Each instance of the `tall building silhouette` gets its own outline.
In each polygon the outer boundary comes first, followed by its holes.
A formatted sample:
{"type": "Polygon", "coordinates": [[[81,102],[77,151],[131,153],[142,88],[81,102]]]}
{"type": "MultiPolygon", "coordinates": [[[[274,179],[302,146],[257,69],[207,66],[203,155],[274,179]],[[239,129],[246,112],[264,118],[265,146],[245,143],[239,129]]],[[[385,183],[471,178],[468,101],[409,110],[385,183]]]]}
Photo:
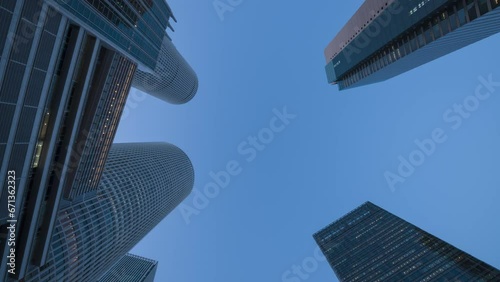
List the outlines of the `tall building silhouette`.
{"type": "Polygon", "coordinates": [[[449,53],[492,35],[500,31],[500,1],[494,0],[366,0],[352,17],[325,49],[326,69],[328,82],[332,84],[338,84],[340,90],[383,81],[398,75],[449,53]]]}
{"type": "Polygon", "coordinates": [[[130,254],[126,254],[116,263],[100,278],[99,278],[98,282],[153,282],[157,268],[158,262],[153,260],[130,254]]]}
{"type": "MultiPolygon", "coordinates": [[[[15,226],[15,268],[8,276],[14,279],[21,279],[31,267],[47,268],[52,239],[56,234],[57,219],[60,211],[68,202],[77,202],[97,196],[106,161],[130,89],[133,85],[162,100],[177,104],[186,103],[196,94],[198,83],[196,74],[177,51],[166,31],[170,27],[170,19],[176,20],[165,0],[127,0],[123,1],[99,0],[2,0],[0,4],[0,111],[2,118],[0,125],[0,183],[7,183],[8,171],[15,171],[15,211],[11,213],[7,208],[0,210],[0,281],[7,279],[9,255],[11,248],[8,244],[9,226],[15,226]]],[[[9,189],[0,189],[0,206],[8,207],[9,189]]]]}
{"type": "Polygon", "coordinates": [[[23,281],[95,281],[119,259],[123,256],[134,246],[186,197],[192,191],[194,180],[194,171],[188,156],[180,149],[168,143],[128,143],[112,145],[96,196],[90,196],[79,201],[65,202],[57,214],[54,234],[51,241],[46,264],[42,267],[31,267],[23,281]]]}
{"type": "Polygon", "coordinates": [[[313,235],[314,238],[340,281],[378,282],[383,281],[500,281],[500,271],[400,218],[375,205],[368,201],[313,235]]]}

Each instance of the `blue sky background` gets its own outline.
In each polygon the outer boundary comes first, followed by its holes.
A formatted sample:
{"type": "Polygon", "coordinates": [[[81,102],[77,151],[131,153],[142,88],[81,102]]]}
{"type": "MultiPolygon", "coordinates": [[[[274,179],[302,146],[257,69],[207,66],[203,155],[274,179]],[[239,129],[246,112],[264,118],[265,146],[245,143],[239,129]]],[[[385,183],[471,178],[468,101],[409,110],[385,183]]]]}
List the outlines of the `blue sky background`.
{"type": "MultiPolygon", "coordinates": [[[[175,210],[135,247],[131,252],[160,261],[155,281],[198,282],[312,281],[337,282],[332,269],[324,261],[304,280],[292,274],[284,281],[283,274],[313,255],[316,247],[311,234],[368,200],[496,267],[500,267],[499,247],[500,229],[498,222],[499,206],[500,128],[499,118],[500,86],[455,130],[442,118],[445,111],[472,95],[480,83],[478,77],[492,75],[494,81],[500,81],[497,56],[500,36],[494,36],[385,82],[341,92],[325,81],[323,49],[361,4],[362,0],[344,1],[286,2],[244,1],[220,19],[211,1],[169,0],[178,22],[171,36],[176,46],[198,73],[200,85],[197,96],[184,106],[169,105],[149,96],[135,104],[121,123],[115,142],[165,141],[177,145],[190,156],[196,172],[195,189],[200,190],[212,180],[208,173],[222,171],[230,160],[237,160],[242,170],[240,174],[232,177],[229,185],[187,224],[179,209],[175,210]],[[399,154],[407,159],[410,153],[418,148],[413,140],[429,138],[435,128],[441,128],[448,138],[392,193],[384,177],[384,171],[397,172],[399,154]],[[297,117],[249,162],[238,150],[239,144],[269,125],[274,109],[284,108],[297,117]]],[[[193,194],[183,204],[193,206],[193,194]]]]}

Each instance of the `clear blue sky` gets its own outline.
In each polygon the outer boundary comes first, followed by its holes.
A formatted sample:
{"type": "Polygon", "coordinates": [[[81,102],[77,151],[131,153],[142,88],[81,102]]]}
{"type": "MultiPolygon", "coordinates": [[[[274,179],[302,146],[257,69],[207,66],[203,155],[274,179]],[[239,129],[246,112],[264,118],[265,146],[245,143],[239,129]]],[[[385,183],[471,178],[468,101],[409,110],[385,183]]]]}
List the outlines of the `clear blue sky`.
{"type": "MultiPolygon", "coordinates": [[[[327,84],[324,69],[323,49],[361,4],[362,0],[344,1],[327,0],[311,2],[244,1],[226,13],[222,22],[211,1],[169,0],[170,4],[178,20],[171,35],[176,46],[198,73],[200,85],[197,96],[184,106],[169,105],[149,96],[137,102],[120,124],[115,142],[165,141],[179,146],[190,156],[196,172],[195,189],[201,191],[213,181],[209,172],[217,173],[237,161],[239,174],[230,176],[230,183],[187,223],[178,207],[133,249],[133,253],[160,261],[155,281],[198,282],[312,281],[331,282],[337,281],[333,272],[326,262],[321,262],[305,279],[293,274],[292,267],[308,261],[310,270],[316,246],[312,234],[364,202],[369,200],[488,263],[500,268],[499,226],[500,144],[500,87],[488,98],[480,101],[479,107],[457,127],[458,113],[447,114],[454,122],[444,120],[443,114],[474,93],[479,84],[478,75],[500,81],[497,56],[500,36],[494,36],[385,82],[342,92],[327,84]],[[392,192],[383,174],[387,171],[397,173],[400,155],[406,159],[418,148],[414,141],[430,138],[436,128],[447,137],[403,183],[397,183],[392,192]],[[284,107],[294,116],[285,127],[274,117],[273,108],[282,111],[284,107]],[[247,138],[261,133],[267,142],[266,147],[253,150],[247,138]],[[269,123],[274,121],[274,138],[269,142],[269,123]]],[[[193,194],[183,204],[193,208],[193,194]]]]}

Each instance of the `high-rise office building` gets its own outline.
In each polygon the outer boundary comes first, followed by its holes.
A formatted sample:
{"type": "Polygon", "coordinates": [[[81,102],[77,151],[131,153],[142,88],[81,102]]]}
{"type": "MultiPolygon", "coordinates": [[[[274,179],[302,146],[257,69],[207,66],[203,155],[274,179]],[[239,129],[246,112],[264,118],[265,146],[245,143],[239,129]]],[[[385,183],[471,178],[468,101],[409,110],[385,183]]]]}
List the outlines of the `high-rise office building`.
{"type": "Polygon", "coordinates": [[[98,282],[153,282],[157,267],[158,263],[159,262],[131,254],[126,254],[116,263],[100,278],[99,278],[98,282]]]}
{"type": "Polygon", "coordinates": [[[495,0],[366,0],[353,16],[330,43],[325,50],[327,81],[332,84],[339,84],[339,90],[384,81],[463,47],[490,36],[500,31],[500,1],[495,0]]]}
{"type": "MultiPolygon", "coordinates": [[[[57,215],[65,201],[79,201],[96,195],[107,158],[129,90],[135,82],[143,90],[161,99],[179,104],[191,100],[197,89],[197,79],[195,73],[174,47],[166,31],[173,13],[165,0],[1,0],[0,5],[0,111],[2,118],[0,125],[0,183],[7,183],[8,176],[15,179],[15,200],[9,203],[16,207],[12,213],[6,208],[0,210],[0,276],[8,273],[9,236],[15,234],[15,271],[11,278],[23,278],[30,265],[41,267],[46,266],[51,239],[54,235],[57,215]],[[6,227],[14,225],[14,233],[6,227]],[[149,74],[148,80],[140,79],[149,74]]],[[[0,189],[0,206],[8,207],[8,201],[13,199],[8,189],[0,189]]]]}
{"type": "Polygon", "coordinates": [[[169,38],[164,37],[160,52],[159,58],[153,73],[144,71],[137,69],[133,82],[133,87],[143,91],[158,98],[173,104],[183,104],[191,100],[194,96],[198,88],[198,81],[195,72],[180,54],[172,43],[169,38]]]}
{"type": "Polygon", "coordinates": [[[194,180],[194,171],[188,156],[180,149],[168,143],[131,143],[129,144],[113,144],[108,157],[97,194],[78,200],[63,202],[56,219],[54,234],[51,240],[46,264],[41,267],[31,266],[23,281],[95,281],[135,245],[186,197],[192,191],[194,180]]]}
{"type": "Polygon", "coordinates": [[[500,281],[500,271],[398,217],[371,203],[367,202],[313,235],[314,238],[340,281],[378,282],[392,281],[500,281]]]}

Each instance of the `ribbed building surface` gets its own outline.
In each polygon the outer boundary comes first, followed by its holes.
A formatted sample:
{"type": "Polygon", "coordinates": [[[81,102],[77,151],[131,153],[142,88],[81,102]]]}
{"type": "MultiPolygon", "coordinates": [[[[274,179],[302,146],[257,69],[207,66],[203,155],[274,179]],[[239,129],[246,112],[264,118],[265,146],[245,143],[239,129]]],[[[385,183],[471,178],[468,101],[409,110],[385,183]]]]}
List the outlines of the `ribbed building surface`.
{"type": "Polygon", "coordinates": [[[65,198],[70,200],[89,192],[93,192],[97,190],[109,151],[115,136],[128,94],[130,90],[133,76],[136,70],[136,65],[119,53],[104,49],[99,55],[99,62],[90,89],[90,97],[83,110],[82,125],[80,126],[75,148],[71,153],[70,166],[67,170],[66,180],[63,188],[65,198]]]}
{"type": "Polygon", "coordinates": [[[500,271],[419,228],[371,203],[367,202],[313,235],[314,238],[340,281],[345,282],[375,282],[398,281],[418,282],[441,281],[493,282],[500,281],[500,271]]]}
{"type": "Polygon", "coordinates": [[[133,82],[134,87],[167,102],[174,104],[182,104],[187,102],[193,98],[198,88],[198,80],[194,71],[177,50],[168,37],[164,37],[163,42],[154,72],[150,73],[137,69],[133,82]]]}
{"type": "Polygon", "coordinates": [[[97,196],[67,203],[58,213],[54,235],[52,238],[48,261],[42,268],[35,267],[24,277],[25,281],[95,281],[119,259],[124,255],[150,231],[192,191],[194,180],[194,173],[192,165],[186,154],[175,146],[165,143],[133,143],[129,144],[114,144],[109,154],[97,196]]]}
{"type": "Polygon", "coordinates": [[[157,267],[158,263],[159,262],[131,254],[126,254],[116,263],[100,278],[99,278],[98,282],[153,282],[157,267]]]}
{"type": "Polygon", "coordinates": [[[338,84],[340,89],[344,89],[384,81],[440,57],[478,41],[500,32],[500,2],[496,0],[426,0],[422,1],[404,0],[366,0],[363,5],[325,50],[327,81],[332,84],[338,84]]]}

